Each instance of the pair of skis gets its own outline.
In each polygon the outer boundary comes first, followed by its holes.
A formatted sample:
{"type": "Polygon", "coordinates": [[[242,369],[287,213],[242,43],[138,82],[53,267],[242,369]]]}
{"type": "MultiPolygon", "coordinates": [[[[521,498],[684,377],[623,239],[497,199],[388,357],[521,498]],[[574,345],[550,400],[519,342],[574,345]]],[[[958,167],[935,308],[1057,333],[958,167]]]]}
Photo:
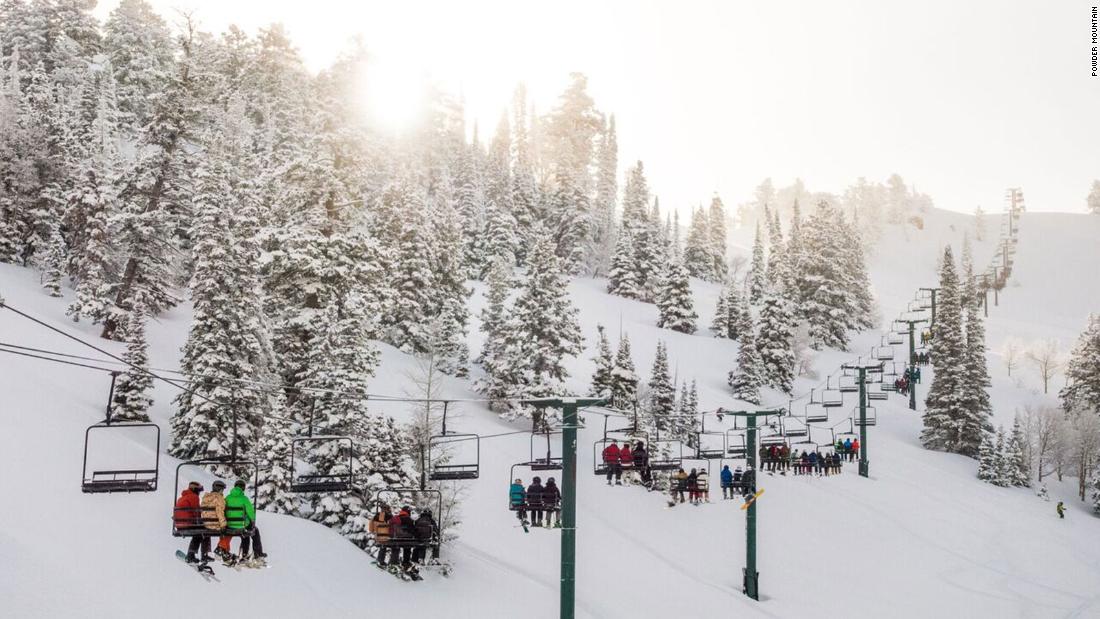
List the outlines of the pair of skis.
{"type": "Polygon", "coordinates": [[[420,581],[424,578],[419,574],[419,570],[413,565],[407,570],[397,565],[386,565],[380,564],[377,560],[371,563],[382,570],[388,572],[398,578],[405,581],[420,581]]]}

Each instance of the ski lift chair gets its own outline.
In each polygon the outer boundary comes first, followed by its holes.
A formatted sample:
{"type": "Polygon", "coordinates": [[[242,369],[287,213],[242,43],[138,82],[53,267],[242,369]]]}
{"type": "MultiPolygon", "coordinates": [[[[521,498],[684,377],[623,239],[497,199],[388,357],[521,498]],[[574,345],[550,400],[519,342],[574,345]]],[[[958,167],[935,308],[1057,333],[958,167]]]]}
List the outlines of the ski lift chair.
{"type": "Polygon", "coordinates": [[[653,471],[673,471],[682,468],[683,452],[682,442],[678,440],[670,440],[663,439],[652,441],[649,453],[649,468],[653,471]]]}
{"type": "MultiPolygon", "coordinates": [[[[296,493],[319,492],[345,492],[351,489],[354,479],[354,441],[348,436],[307,436],[294,438],[291,442],[291,479],[289,491],[296,493]],[[307,444],[322,445],[335,445],[337,450],[347,450],[346,469],[338,472],[318,473],[303,473],[299,471],[296,456],[298,448],[307,444]]],[[[344,464],[344,458],[341,454],[340,463],[344,464]]]]}
{"type": "Polygon", "coordinates": [[[442,491],[430,488],[395,487],[378,490],[371,501],[377,509],[387,505],[396,509],[407,505],[412,508],[410,516],[427,511],[432,511],[434,525],[430,537],[421,540],[415,536],[398,538],[391,534],[388,540],[379,544],[373,536],[371,541],[374,546],[393,546],[415,548],[428,548],[431,552],[431,558],[435,559],[439,558],[440,552],[443,504],[442,491]]]}
{"type": "MultiPolygon", "coordinates": [[[[619,439],[605,438],[599,440],[594,443],[594,474],[598,476],[605,476],[609,471],[608,463],[604,462],[603,457],[603,450],[613,442],[619,442],[619,439]]],[[[623,471],[634,470],[633,461],[625,463],[620,462],[623,471]]],[[[630,441],[622,441],[627,445],[630,441]]]]}
{"type": "Polygon", "coordinates": [[[726,431],[726,457],[732,459],[746,459],[747,449],[744,431],[732,429],[726,431]]]}
{"type": "Polygon", "coordinates": [[[428,478],[433,481],[478,480],[480,471],[480,435],[472,433],[450,433],[433,436],[429,438],[427,450],[427,458],[429,465],[429,471],[428,478]],[[473,441],[474,447],[474,453],[472,459],[467,453],[463,452],[464,458],[457,462],[440,462],[438,457],[433,460],[433,452],[438,453],[449,445],[473,441]]]}
{"type": "Polygon", "coordinates": [[[152,492],[157,491],[159,476],[159,461],[160,429],[157,424],[144,422],[140,423],[112,422],[109,417],[106,421],[88,427],[85,434],[81,491],[85,493],[152,492]],[[97,442],[91,439],[94,430],[98,436],[105,430],[121,430],[128,428],[149,428],[154,436],[152,468],[98,469],[93,468],[90,472],[88,462],[89,444],[97,442]]]}
{"type": "Polygon", "coordinates": [[[838,377],[838,388],[841,393],[849,393],[858,392],[859,388],[858,383],[858,379],[856,375],[851,375],[846,373],[838,377]]]}
{"type": "MultiPolygon", "coordinates": [[[[831,383],[833,378],[831,376],[827,378],[827,387],[822,391],[821,400],[821,405],[826,408],[842,407],[844,402],[842,393],[839,388],[835,388],[831,383]]],[[[811,420],[807,415],[807,421],[823,421],[821,420],[811,420]]],[[[827,412],[826,417],[827,420],[827,412]]]]}
{"type": "MultiPolygon", "coordinates": [[[[802,437],[808,435],[808,427],[806,422],[796,417],[787,416],[781,420],[782,435],[786,437],[802,437]]],[[[806,419],[810,419],[810,413],[808,408],[806,419]]],[[[827,420],[827,412],[825,416],[827,420]]]]}
{"type": "Polygon", "coordinates": [[[176,498],[180,496],[180,471],[185,467],[198,467],[216,465],[226,466],[232,469],[244,467],[253,470],[252,493],[251,502],[255,505],[257,497],[259,470],[258,466],[254,461],[225,458],[208,458],[181,462],[176,468],[173,501],[173,521],[172,536],[177,537],[192,537],[200,535],[213,535],[233,537],[250,537],[252,533],[249,528],[233,529],[210,529],[206,525],[219,522],[212,508],[175,508],[176,498]]]}
{"type": "Polygon", "coordinates": [[[563,460],[560,454],[556,456],[552,455],[552,436],[562,436],[560,431],[547,431],[543,432],[532,432],[530,438],[530,459],[528,463],[533,471],[541,471],[562,470],[563,466],[563,460]],[[539,437],[541,444],[541,438],[545,438],[545,452],[540,445],[538,451],[536,451],[536,438],[539,437]]]}
{"type": "Polygon", "coordinates": [[[727,433],[715,431],[709,432],[698,432],[696,438],[697,444],[696,453],[697,457],[708,460],[721,459],[727,455],[727,433]],[[716,446],[711,442],[704,446],[704,436],[716,437],[720,442],[720,446],[716,446]]]}
{"type": "MultiPolygon", "coordinates": [[[[866,406],[866,426],[872,426],[876,425],[877,419],[876,409],[872,406],[866,406]]],[[[858,427],[863,425],[860,420],[859,408],[857,407],[852,412],[852,425],[858,427]]]]}

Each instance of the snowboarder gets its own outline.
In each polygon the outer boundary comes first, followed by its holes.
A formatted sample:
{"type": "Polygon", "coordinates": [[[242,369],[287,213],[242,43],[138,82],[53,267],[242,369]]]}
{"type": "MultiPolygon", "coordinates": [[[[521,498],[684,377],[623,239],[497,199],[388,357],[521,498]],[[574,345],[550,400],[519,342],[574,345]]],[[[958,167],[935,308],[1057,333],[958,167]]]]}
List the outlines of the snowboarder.
{"type": "Polygon", "coordinates": [[[635,445],[632,453],[634,469],[640,477],[641,481],[646,487],[651,489],[652,478],[649,466],[648,454],[642,441],[638,441],[635,445]]]}
{"type": "Polygon", "coordinates": [[[531,521],[533,526],[537,527],[541,527],[543,522],[543,495],[544,489],[541,483],[540,477],[536,476],[526,490],[527,505],[530,509],[531,521]]]}
{"type": "Polygon", "coordinates": [[[413,561],[417,563],[423,563],[426,557],[427,548],[431,545],[435,533],[436,525],[432,513],[429,509],[424,509],[419,514],[414,524],[414,534],[417,544],[413,554],[413,561]]]}
{"type": "Polygon", "coordinates": [[[619,469],[626,471],[626,481],[628,485],[631,481],[630,471],[633,467],[633,454],[629,442],[624,442],[624,443],[619,452],[619,469]]]}
{"type": "Polygon", "coordinates": [[[1058,514],[1060,519],[1064,519],[1065,507],[1063,502],[1059,501],[1056,507],[1056,510],[1058,514]]]}
{"type": "Polygon", "coordinates": [[[741,492],[742,496],[755,493],[755,473],[753,469],[749,468],[743,473],[741,483],[741,492]]]}
{"type": "Polygon", "coordinates": [[[510,487],[509,496],[510,506],[512,510],[516,511],[518,519],[522,522],[526,522],[526,493],[521,478],[516,478],[510,487]]]}
{"type": "MultiPolygon", "coordinates": [[[[385,566],[387,563],[387,549],[390,548],[391,532],[391,527],[390,522],[393,516],[390,507],[384,503],[379,505],[379,511],[371,520],[368,524],[368,530],[374,537],[375,546],[378,548],[377,560],[378,566],[385,566]]],[[[396,562],[396,556],[391,556],[390,562],[396,562]]],[[[396,549],[390,554],[395,555],[396,549]]]]}
{"type": "Polygon", "coordinates": [[[730,470],[728,465],[725,465],[720,473],[720,483],[722,490],[724,500],[732,498],[733,492],[733,486],[734,474],[730,470]]]}
{"type": "Polygon", "coordinates": [[[677,497],[679,503],[685,502],[685,492],[687,488],[687,484],[688,474],[681,468],[670,478],[670,483],[672,503],[677,503],[677,497]]]}
{"type": "Polygon", "coordinates": [[[620,450],[616,440],[612,440],[610,445],[605,448],[602,453],[602,457],[607,470],[607,484],[612,486],[612,478],[614,475],[616,483],[621,484],[621,477],[622,471],[620,461],[620,450]]]}
{"type": "Polygon", "coordinates": [[[698,499],[702,502],[709,502],[709,476],[706,469],[700,469],[696,479],[698,499]]]}
{"type": "Polygon", "coordinates": [[[542,502],[546,512],[546,527],[560,527],[560,508],[561,496],[560,491],[553,477],[550,477],[547,481],[543,488],[542,497],[542,502]]]}
{"type": "Polygon", "coordinates": [[[254,506],[245,493],[246,481],[238,480],[229,494],[225,499],[225,514],[227,521],[227,530],[234,531],[244,530],[241,534],[241,544],[239,561],[243,562],[250,559],[250,551],[254,545],[254,558],[261,560],[268,556],[263,550],[262,542],[259,529],[255,525],[256,514],[254,506]]]}
{"type": "Polygon", "coordinates": [[[415,538],[414,522],[411,517],[411,507],[406,505],[390,520],[390,527],[394,549],[394,559],[400,550],[401,558],[401,566],[403,571],[408,572],[411,566],[412,552],[412,542],[415,538]]]}
{"type": "MultiPolygon", "coordinates": [[[[177,530],[184,531],[192,531],[196,529],[201,529],[205,530],[200,502],[200,494],[203,490],[203,486],[197,481],[192,481],[181,493],[175,504],[174,515],[174,525],[177,530]]],[[[196,555],[200,548],[205,562],[210,550],[209,545],[209,537],[203,534],[197,534],[192,536],[187,550],[186,561],[191,564],[199,561],[196,555]]]]}
{"type": "MultiPolygon", "coordinates": [[[[203,496],[200,503],[204,514],[204,520],[206,528],[212,531],[222,531],[227,528],[227,520],[225,514],[225,498],[223,493],[226,487],[225,481],[217,480],[212,485],[212,490],[203,496]]],[[[227,559],[230,553],[230,537],[224,535],[220,537],[217,547],[214,550],[214,554],[223,560],[227,559]]]]}

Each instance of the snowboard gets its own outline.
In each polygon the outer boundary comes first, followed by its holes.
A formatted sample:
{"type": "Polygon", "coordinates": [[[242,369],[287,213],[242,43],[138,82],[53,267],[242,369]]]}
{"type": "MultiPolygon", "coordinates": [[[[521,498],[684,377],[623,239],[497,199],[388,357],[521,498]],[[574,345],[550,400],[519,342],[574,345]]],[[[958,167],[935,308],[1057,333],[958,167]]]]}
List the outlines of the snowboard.
{"type": "Polygon", "coordinates": [[[742,510],[745,510],[751,505],[764,493],[764,489],[760,489],[760,490],[750,497],[747,497],[745,501],[741,507],[742,510]]]}
{"type": "Polygon", "coordinates": [[[206,581],[218,581],[213,570],[207,562],[188,563],[186,553],[180,550],[176,550],[175,555],[176,557],[190,567],[194,568],[206,581]]]}

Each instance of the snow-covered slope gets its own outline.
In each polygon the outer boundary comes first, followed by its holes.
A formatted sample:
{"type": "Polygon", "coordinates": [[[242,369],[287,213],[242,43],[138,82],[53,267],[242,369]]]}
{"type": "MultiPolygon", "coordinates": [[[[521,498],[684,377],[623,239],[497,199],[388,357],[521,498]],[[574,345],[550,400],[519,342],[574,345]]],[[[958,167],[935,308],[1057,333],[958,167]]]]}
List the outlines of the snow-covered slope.
{"type": "MultiPolygon", "coordinates": [[[[870,430],[871,479],[860,479],[850,465],[839,478],[763,477],[759,514],[759,562],[763,600],[756,604],[739,593],[744,551],[743,513],[732,501],[665,509],[663,498],[635,487],[609,488],[591,472],[593,442],[600,438],[602,416],[588,410],[579,443],[578,614],[583,617],[699,615],[787,617],[842,613],[851,617],[1002,616],[1047,617],[1100,615],[1100,522],[1072,497],[1071,483],[1051,488],[1054,501],[1064,497],[1071,510],[1063,522],[1028,490],[994,488],[976,481],[973,460],[924,451],[917,444],[920,418],[897,398],[879,408],[879,425],[870,430]]],[[[259,520],[273,567],[264,571],[218,569],[222,583],[206,583],[171,556],[180,543],[169,535],[174,460],[161,456],[161,490],[147,495],[83,495],[77,487],[84,427],[101,418],[109,378],[104,373],[4,355],[0,357],[0,494],[11,502],[0,516],[0,616],[181,617],[212,611],[263,617],[401,615],[448,617],[556,617],[559,535],[538,528],[525,535],[505,506],[509,466],[530,456],[525,434],[486,439],[482,445],[482,479],[469,483],[458,542],[445,550],[456,567],[448,579],[431,573],[423,583],[402,583],[370,566],[369,558],[324,526],[263,513],[259,520]]],[[[1100,309],[1100,288],[1090,271],[1100,260],[1098,217],[1025,215],[1013,281],[989,316],[991,348],[1009,334],[1071,340],[1082,327],[1089,309],[1100,309]]],[[[630,334],[639,371],[648,375],[657,338],[668,342],[671,363],[681,379],[698,378],[703,408],[729,405],[724,379],[737,346],[701,333],[691,336],[655,329],[655,308],[605,295],[602,281],[578,280],[570,286],[587,336],[594,339],[596,322],[630,334]]],[[[869,260],[883,317],[895,317],[918,287],[934,282],[935,257],[944,243],[958,244],[970,218],[936,211],[927,216],[925,231],[890,229],[869,260]]],[[[94,330],[64,319],[65,301],[44,297],[33,272],[0,264],[0,292],[10,304],[71,332],[94,338],[94,330]]],[[[0,312],[0,341],[87,355],[87,349],[7,312],[0,312]]],[[[175,368],[187,328],[188,308],[181,307],[150,328],[153,365],[175,368]]],[[[1019,388],[992,362],[998,423],[1010,420],[1014,406],[1038,397],[1032,377],[1019,388]]],[[[384,346],[382,365],[373,392],[403,394],[412,360],[384,346]]],[[[489,435],[523,428],[502,422],[476,404],[462,404],[452,426],[489,435]]],[[[696,282],[694,288],[701,324],[709,323],[717,288],[696,282]]],[[[158,384],[153,417],[167,430],[173,388],[158,384]]],[[[584,389],[592,368],[589,352],[572,362],[571,388],[584,389]]],[[[816,363],[823,376],[852,354],[824,352],[816,363]]],[[[993,239],[975,246],[976,263],[984,264],[994,255],[993,239]]],[[[471,397],[465,382],[448,383],[445,396],[471,397]]],[[[864,351],[879,340],[876,334],[862,334],[852,351],[864,351]]],[[[400,404],[378,404],[397,416],[408,413],[400,404]]],[[[136,448],[124,438],[112,454],[136,448]]],[[[817,383],[800,379],[799,395],[817,383]]],[[[835,410],[838,423],[854,403],[835,410]]],[[[475,325],[470,346],[481,344],[475,325]]]]}

